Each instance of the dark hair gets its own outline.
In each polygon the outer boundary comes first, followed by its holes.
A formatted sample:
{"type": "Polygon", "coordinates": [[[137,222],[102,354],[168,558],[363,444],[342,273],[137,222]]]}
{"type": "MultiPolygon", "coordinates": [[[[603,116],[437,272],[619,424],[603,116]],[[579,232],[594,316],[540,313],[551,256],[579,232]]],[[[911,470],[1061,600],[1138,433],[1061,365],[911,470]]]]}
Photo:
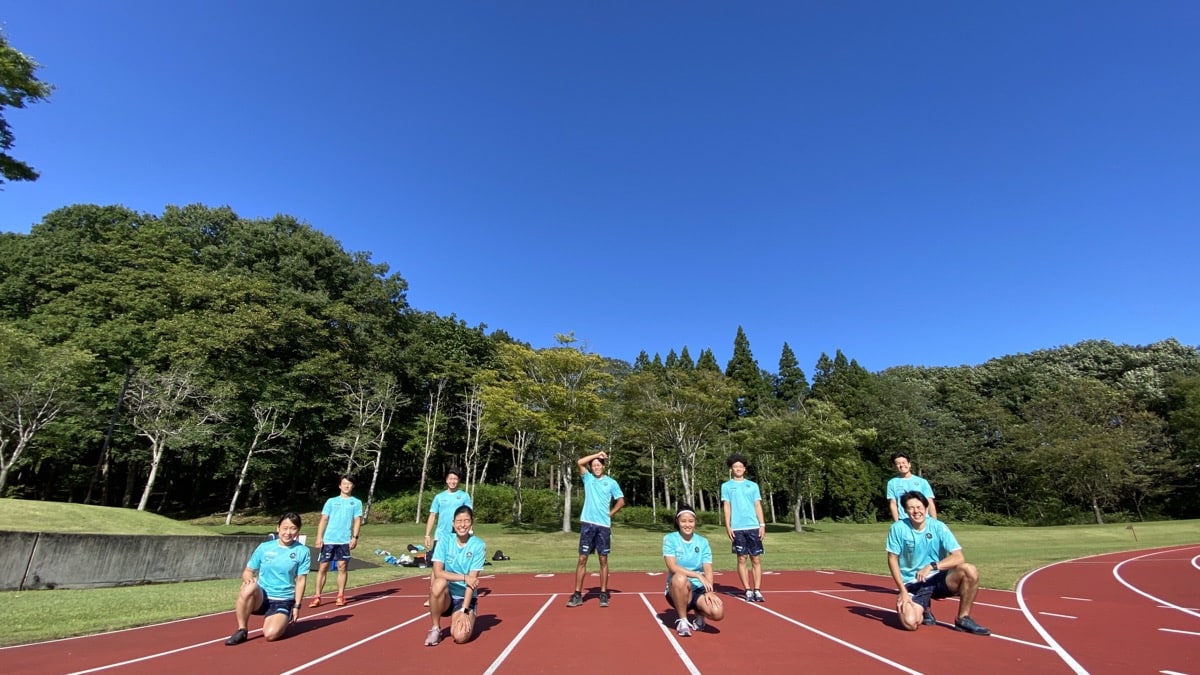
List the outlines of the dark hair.
{"type": "Polygon", "coordinates": [[[339,482],[346,481],[350,482],[353,486],[355,484],[355,480],[350,476],[348,475],[344,475],[340,478],[339,482]]]}
{"type": "Polygon", "coordinates": [[[903,458],[911,461],[909,457],[906,453],[902,451],[898,451],[891,455],[891,461],[893,464],[897,458],[903,458]]]}
{"type": "Polygon", "coordinates": [[[463,474],[462,470],[456,467],[451,467],[446,471],[445,478],[447,478],[452,474],[456,476],[460,481],[463,479],[463,474]]]}
{"type": "Polygon", "coordinates": [[[471,518],[473,522],[474,519],[473,508],[465,504],[458,507],[454,512],[453,517],[455,518],[459,515],[463,513],[468,514],[471,518]]]}
{"type": "Polygon", "coordinates": [[[684,504],[680,504],[674,518],[674,527],[677,533],[679,530],[679,517],[685,512],[691,513],[696,519],[699,525],[699,518],[692,507],[684,504]]]}
{"type": "Polygon", "coordinates": [[[742,463],[744,467],[748,469],[749,464],[747,458],[743,455],[736,453],[729,456],[726,461],[727,467],[732,468],[733,463],[742,463]]]}
{"type": "Polygon", "coordinates": [[[593,461],[588,463],[590,467],[592,462],[599,461],[602,465],[603,466],[607,464],[607,460],[601,457],[597,457],[592,460],[593,461]]]}
{"type": "Polygon", "coordinates": [[[290,521],[296,526],[297,530],[302,528],[302,520],[300,515],[294,512],[287,512],[281,516],[277,524],[278,525],[282,524],[286,520],[290,521]]]}
{"type": "Polygon", "coordinates": [[[915,490],[903,493],[900,497],[899,504],[902,510],[903,510],[908,500],[913,499],[918,499],[924,507],[928,508],[928,500],[922,492],[915,490]]]}

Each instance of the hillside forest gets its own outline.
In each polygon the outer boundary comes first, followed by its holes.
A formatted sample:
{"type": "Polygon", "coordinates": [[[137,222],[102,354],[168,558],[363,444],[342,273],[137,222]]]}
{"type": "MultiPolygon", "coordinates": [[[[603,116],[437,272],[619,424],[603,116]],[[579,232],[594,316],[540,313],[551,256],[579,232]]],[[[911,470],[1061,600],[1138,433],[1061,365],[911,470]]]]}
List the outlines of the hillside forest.
{"type": "Polygon", "coordinates": [[[0,496],[128,507],[181,516],[303,509],[334,493],[338,475],[352,475],[373,519],[420,520],[449,466],[463,469],[466,489],[486,493],[488,520],[571,524],[580,492],[575,459],[604,449],[629,504],[624,519],[653,519],[682,501],[714,515],[729,453],[746,454],[770,519],[797,527],[822,517],[863,523],[889,517],[883,493],[894,451],[907,452],[916,472],[932,482],[944,518],[996,524],[1044,524],[1200,517],[1200,350],[1170,338],[1140,347],[1094,340],[957,367],[897,366],[871,373],[839,349],[817,355],[808,373],[786,342],[779,354],[756,356],[740,327],[728,363],[718,363],[710,349],[639,355],[632,363],[590,352],[568,331],[540,350],[500,330],[410,307],[404,277],[290,216],[245,220],[229,209],[192,205],[148,215],[117,206],[75,205],[51,212],[26,233],[0,233],[0,496]]]}

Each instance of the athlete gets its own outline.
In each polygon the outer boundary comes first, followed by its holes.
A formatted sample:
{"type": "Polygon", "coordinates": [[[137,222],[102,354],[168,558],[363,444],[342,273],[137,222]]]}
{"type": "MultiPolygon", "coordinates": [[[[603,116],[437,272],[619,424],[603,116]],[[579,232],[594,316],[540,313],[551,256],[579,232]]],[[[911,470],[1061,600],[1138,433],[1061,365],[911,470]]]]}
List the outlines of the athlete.
{"type": "Polygon", "coordinates": [[[608,607],[610,598],[608,590],[608,557],[611,547],[611,519],[625,504],[623,493],[615,480],[604,474],[608,455],[602,451],[580,458],[577,462],[584,486],[585,497],[580,518],[581,522],[575,590],[567,603],[567,607],[577,607],[583,603],[583,586],[588,559],[592,550],[597,554],[600,569],[599,607],[608,607]]]}
{"type": "Polygon", "coordinates": [[[690,507],[681,505],[675,517],[675,532],[667,534],[663,540],[663,553],[668,575],[665,594],[677,614],[676,625],[677,634],[682,637],[690,637],[693,630],[699,631],[704,628],[706,620],[717,621],[723,619],[723,602],[713,588],[712,551],[706,538],[696,532],[696,515],[690,507]],[[689,609],[695,612],[695,618],[688,620],[689,609]]]}
{"type": "Polygon", "coordinates": [[[268,642],[283,638],[289,625],[298,620],[306,582],[306,576],[310,570],[310,555],[307,547],[299,543],[298,537],[302,524],[299,514],[288,512],[281,517],[277,526],[276,537],[259,545],[252,554],[242,575],[242,586],[238,594],[235,608],[238,628],[224,644],[232,646],[246,641],[249,615],[263,615],[263,635],[268,642]]]}
{"type": "Polygon", "coordinates": [[[356,548],[362,523],[363,507],[362,502],[351,494],[354,488],[354,481],[348,476],[341,479],[339,485],[339,495],[326,501],[318,527],[315,546],[319,552],[316,582],[317,588],[309,607],[314,609],[322,603],[321,595],[331,563],[337,562],[337,585],[336,606],[344,606],[346,602],[344,596],[348,578],[348,568],[352,550],[356,548]]]}
{"type": "Polygon", "coordinates": [[[760,489],[756,483],[745,478],[748,463],[743,455],[735,454],[726,458],[732,477],[721,485],[722,507],[727,534],[732,544],[732,552],[737,556],[737,573],[745,591],[746,601],[766,602],[761,590],[763,542],[765,535],[765,520],[762,508],[760,489]],[[749,573],[746,564],[748,557],[751,564],[749,573]]]}
{"type": "Polygon", "coordinates": [[[434,551],[429,600],[430,616],[433,624],[424,642],[425,646],[436,646],[441,640],[441,617],[451,616],[451,636],[455,643],[461,644],[470,640],[473,635],[477,608],[478,574],[483,567],[486,559],[486,546],[484,541],[472,534],[473,522],[473,511],[469,505],[456,508],[452,518],[453,537],[442,541],[434,551]]]}

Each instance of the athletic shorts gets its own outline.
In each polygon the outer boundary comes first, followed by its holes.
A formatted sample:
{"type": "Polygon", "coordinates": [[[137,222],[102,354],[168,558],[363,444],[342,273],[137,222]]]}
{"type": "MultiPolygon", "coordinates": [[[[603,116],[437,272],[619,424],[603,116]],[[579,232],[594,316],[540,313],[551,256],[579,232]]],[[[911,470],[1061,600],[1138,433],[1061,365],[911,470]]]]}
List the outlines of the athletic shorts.
{"type": "Polygon", "coordinates": [[[579,544],[579,554],[586,556],[593,552],[605,557],[610,553],[611,545],[611,528],[591,523],[582,522],[579,544]]]}
{"type": "MultiPolygon", "coordinates": [[[[451,616],[454,612],[463,610],[464,597],[451,596],[451,602],[448,608],[443,612],[442,616],[451,616]]],[[[477,604],[478,596],[473,595],[470,609],[472,613],[477,613],[477,604]]]]}
{"type": "Polygon", "coordinates": [[[732,553],[739,556],[747,555],[756,557],[761,556],[764,552],[764,548],[757,529],[751,530],[735,530],[733,533],[734,537],[732,543],[732,553]]]}
{"type": "Polygon", "coordinates": [[[905,584],[906,590],[910,593],[912,600],[928,610],[932,599],[941,599],[957,595],[946,586],[947,572],[940,571],[931,578],[927,577],[924,582],[916,581],[905,584]]]}
{"type": "MultiPolygon", "coordinates": [[[[692,595],[687,607],[690,610],[695,610],[698,601],[706,592],[703,586],[696,587],[694,586],[692,591],[692,595]]],[[[664,594],[665,598],[670,602],[673,602],[671,597],[669,587],[664,594]]]]}
{"type": "Polygon", "coordinates": [[[327,563],[333,561],[349,561],[351,557],[349,543],[345,544],[324,544],[319,554],[318,563],[327,563]]]}
{"type": "Polygon", "coordinates": [[[281,614],[290,617],[295,604],[294,599],[276,599],[268,598],[264,592],[262,603],[251,614],[268,617],[274,614],[281,614]]]}

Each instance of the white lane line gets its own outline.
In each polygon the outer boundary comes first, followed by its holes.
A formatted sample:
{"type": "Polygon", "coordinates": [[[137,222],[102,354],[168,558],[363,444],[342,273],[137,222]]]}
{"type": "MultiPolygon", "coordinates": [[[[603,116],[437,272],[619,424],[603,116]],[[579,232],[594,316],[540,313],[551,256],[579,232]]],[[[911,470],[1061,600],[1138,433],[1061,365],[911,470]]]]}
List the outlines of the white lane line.
{"type": "MultiPolygon", "coordinates": [[[[222,642],[227,638],[219,638],[211,640],[136,658],[116,663],[103,665],[72,673],[69,675],[83,675],[150,660],[222,642]]],[[[346,608],[337,608],[308,616],[303,620],[310,620],[314,618],[342,611],[346,608]]],[[[353,602],[355,606],[368,604],[389,597],[387,596],[380,596],[375,598],[353,602]]],[[[253,635],[261,633],[261,629],[249,630],[247,635],[253,635]]]]}
{"type": "Polygon", "coordinates": [[[1186,675],[1188,674],[1175,671],[1173,671],[1163,670],[1158,672],[1162,674],[1163,675],[1186,675]]]}
{"type": "Polygon", "coordinates": [[[818,575],[819,574],[834,575],[835,573],[831,571],[817,570],[818,575]]]}
{"type": "Polygon", "coordinates": [[[692,675],[701,675],[701,671],[697,668],[683,649],[676,638],[672,633],[669,627],[659,620],[658,615],[654,608],[644,593],[639,593],[639,596],[648,610],[649,610],[655,622],[666,637],[685,666],[692,675]]]}
{"type": "Polygon", "coordinates": [[[554,574],[550,573],[543,573],[541,574],[536,574],[535,573],[534,578],[550,578],[555,576],[554,574]]]}
{"type": "MultiPolygon", "coordinates": [[[[815,594],[834,599],[877,609],[886,612],[895,612],[894,608],[885,607],[838,596],[823,592],[815,592],[815,594]]],[[[1051,648],[1045,645],[1034,643],[1019,639],[992,633],[991,637],[995,639],[1003,640],[1035,648],[1048,650],[1051,648]]],[[[939,624],[952,628],[954,623],[939,621],[939,624]]]]}
{"type": "Polygon", "coordinates": [[[1063,563],[1059,562],[1047,565],[1036,569],[1028,573],[1018,581],[1015,591],[1018,603],[1027,620],[1050,647],[1072,670],[1077,675],[1088,675],[1087,671],[1065,650],[1061,646],[1038,621],[1029,608],[1025,600],[1023,589],[1025,582],[1038,572],[1063,563]]]}
{"type": "Polygon", "coordinates": [[[1181,634],[1185,635],[1200,636],[1200,632],[1187,631],[1175,629],[1163,628],[1159,628],[1158,630],[1163,632],[1167,632],[1181,634]]]}
{"type": "Polygon", "coordinates": [[[429,613],[425,612],[421,614],[401,623],[355,642],[323,656],[284,672],[280,675],[292,675],[313,666],[324,662],[334,657],[394,631],[407,626],[418,621],[429,618],[429,613]]]}
{"type": "Polygon", "coordinates": [[[914,675],[923,675],[918,671],[913,670],[901,664],[825,632],[796,620],[757,603],[750,605],[759,610],[763,611],[827,639],[870,658],[891,666],[900,671],[914,675]]]}
{"type": "Polygon", "coordinates": [[[1060,599],[1075,601],[1087,602],[1091,602],[1093,600],[1089,598],[1082,598],[1066,596],[1060,596],[1060,599]]]}
{"type": "Polygon", "coordinates": [[[1041,610],[1038,614],[1051,617],[1069,619],[1077,619],[1078,617],[1074,616],[1054,613],[1042,611],[1041,610]]]}
{"type": "Polygon", "coordinates": [[[550,605],[558,596],[558,594],[553,594],[534,615],[501,653],[493,662],[485,672],[485,675],[490,675],[495,672],[506,659],[512,651],[533,626],[550,605]]]}
{"type": "Polygon", "coordinates": [[[1014,607],[983,602],[977,600],[973,605],[980,606],[985,606],[997,609],[1000,609],[1012,611],[1020,611],[1019,607],[1014,607]]]}
{"type": "Polygon", "coordinates": [[[1192,558],[1190,562],[1192,566],[1199,570],[1200,570],[1200,555],[1199,555],[1192,558]]]}
{"type": "Polygon", "coordinates": [[[1167,607],[1168,608],[1177,610],[1200,619],[1200,612],[1188,609],[1174,604],[1143,591],[1124,580],[1120,574],[1120,568],[1127,563],[1149,557],[1157,553],[1150,553],[1144,555],[1129,559],[1115,565],[1112,570],[1112,574],[1117,581],[1129,589],[1142,596],[1167,607]]]}

